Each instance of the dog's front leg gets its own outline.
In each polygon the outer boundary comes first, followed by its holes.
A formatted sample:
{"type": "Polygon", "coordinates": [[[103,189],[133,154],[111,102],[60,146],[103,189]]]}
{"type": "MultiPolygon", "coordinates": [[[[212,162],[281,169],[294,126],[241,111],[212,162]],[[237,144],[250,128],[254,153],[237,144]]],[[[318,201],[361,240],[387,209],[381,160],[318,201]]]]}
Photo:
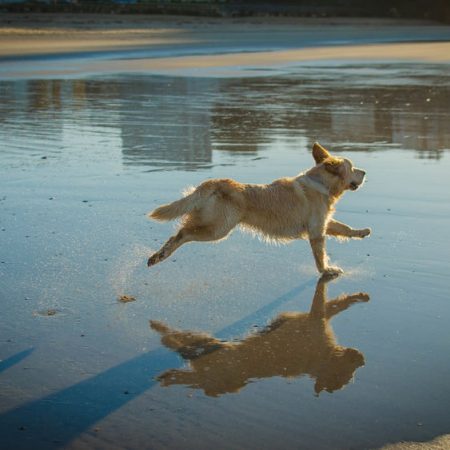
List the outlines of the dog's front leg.
{"type": "Polygon", "coordinates": [[[330,220],[327,225],[326,234],[333,236],[351,238],[363,238],[370,235],[371,231],[370,228],[360,229],[354,229],[347,225],[338,221],[334,220],[330,220]]]}
{"type": "Polygon", "coordinates": [[[326,304],[326,318],[330,319],[334,316],[350,307],[352,304],[360,302],[368,302],[370,298],[368,293],[359,292],[361,293],[357,293],[349,295],[344,295],[332,300],[328,301],[326,304]]]}
{"type": "Polygon", "coordinates": [[[331,280],[331,277],[321,276],[317,283],[315,292],[311,306],[309,315],[312,317],[321,319],[325,318],[326,312],[327,283],[331,280]]]}
{"type": "Polygon", "coordinates": [[[338,267],[328,266],[328,257],[326,253],[325,246],[325,237],[321,236],[316,238],[310,238],[310,243],[315,260],[318,271],[323,274],[329,276],[336,276],[344,272],[338,267]]]}

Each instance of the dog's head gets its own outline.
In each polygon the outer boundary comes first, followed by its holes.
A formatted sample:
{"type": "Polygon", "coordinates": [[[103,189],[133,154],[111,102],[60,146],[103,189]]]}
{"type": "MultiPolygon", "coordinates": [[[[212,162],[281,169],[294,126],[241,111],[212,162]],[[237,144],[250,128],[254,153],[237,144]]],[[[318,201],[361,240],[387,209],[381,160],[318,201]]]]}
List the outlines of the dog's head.
{"type": "Polygon", "coordinates": [[[361,169],[354,167],[352,162],[348,159],[344,158],[338,158],[332,155],[322,146],[318,143],[315,143],[313,147],[312,154],[316,163],[317,170],[321,172],[322,179],[328,186],[331,189],[337,193],[341,193],[345,190],[356,190],[363,184],[365,176],[365,171],[361,169]]]}
{"type": "Polygon", "coordinates": [[[352,348],[345,348],[337,346],[332,354],[322,360],[316,376],[316,380],[314,388],[317,395],[324,390],[331,393],[337,390],[341,389],[351,381],[355,372],[359,367],[364,366],[365,363],[363,354],[357,350],[352,348]]]}

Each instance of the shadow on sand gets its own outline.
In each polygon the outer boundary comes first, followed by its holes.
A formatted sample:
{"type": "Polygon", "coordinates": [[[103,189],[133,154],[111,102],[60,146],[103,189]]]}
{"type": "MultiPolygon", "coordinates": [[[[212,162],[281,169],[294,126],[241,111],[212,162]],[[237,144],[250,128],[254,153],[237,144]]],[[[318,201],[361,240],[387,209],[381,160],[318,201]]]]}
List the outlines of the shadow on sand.
{"type": "Polygon", "coordinates": [[[2,361],[0,361],[0,373],[4,371],[17,364],[30,355],[34,350],[34,348],[29,348],[13,355],[10,357],[2,361]]]}

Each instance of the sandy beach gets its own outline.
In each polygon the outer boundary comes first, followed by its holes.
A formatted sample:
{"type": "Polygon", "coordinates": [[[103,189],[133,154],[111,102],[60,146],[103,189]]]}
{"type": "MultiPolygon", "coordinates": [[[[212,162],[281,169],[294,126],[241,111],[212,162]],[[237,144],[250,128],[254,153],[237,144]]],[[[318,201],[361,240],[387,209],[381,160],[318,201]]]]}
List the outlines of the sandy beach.
{"type": "Polygon", "coordinates": [[[450,28],[431,22],[394,20],[258,18],[230,20],[180,17],[23,15],[0,15],[0,332],[0,443],[7,449],[222,449],[271,450],[279,448],[309,450],[442,450],[448,447],[450,430],[448,419],[450,331],[449,276],[450,172],[450,28]],[[238,231],[222,242],[185,245],[163,263],[148,270],[146,260],[173,232],[175,224],[150,222],[145,214],[157,206],[178,199],[182,190],[212,178],[231,178],[250,183],[266,183],[283,176],[293,176],[314,165],[310,150],[316,140],[367,171],[367,181],[357,192],[347,192],[337,207],[335,218],[357,228],[371,227],[371,238],[344,242],[326,241],[331,261],[345,270],[343,276],[324,284],[317,275],[308,241],[297,241],[285,246],[270,246],[238,231]]]}
{"type": "Polygon", "coordinates": [[[68,76],[83,73],[140,73],[173,74],[182,73],[201,76],[208,69],[208,76],[232,76],[236,70],[286,66],[298,62],[337,61],[364,61],[368,60],[446,63],[450,61],[450,27],[424,21],[373,19],[298,19],[292,18],[226,19],[137,16],[72,16],[56,15],[12,16],[6,15],[0,18],[0,76],[7,77],[40,76],[68,76]],[[31,67],[28,63],[30,57],[37,63],[31,67]],[[121,62],[125,56],[127,60],[126,66],[121,62]]]}

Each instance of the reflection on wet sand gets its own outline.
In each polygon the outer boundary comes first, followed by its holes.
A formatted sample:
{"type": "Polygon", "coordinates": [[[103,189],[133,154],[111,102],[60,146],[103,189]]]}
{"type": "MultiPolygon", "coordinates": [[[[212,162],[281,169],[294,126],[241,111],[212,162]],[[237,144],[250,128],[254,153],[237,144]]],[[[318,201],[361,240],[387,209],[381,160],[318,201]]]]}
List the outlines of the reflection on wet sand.
{"type": "Polygon", "coordinates": [[[207,85],[214,93],[217,89],[215,80],[201,81],[197,79],[182,78],[163,82],[149,83],[147,79],[139,79],[134,82],[120,85],[122,91],[121,98],[129,98],[133,104],[131,108],[125,105],[121,108],[120,125],[122,141],[123,162],[127,165],[139,165],[169,168],[175,168],[180,167],[186,170],[190,170],[207,165],[212,161],[212,148],[210,138],[210,111],[215,97],[206,95],[202,86],[207,85]]]}
{"type": "Polygon", "coordinates": [[[189,370],[179,369],[172,369],[165,372],[158,377],[163,386],[178,384],[204,390],[205,394],[215,397],[223,394],[236,392],[253,380],[277,376],[288,377],[297,377],[306,375],[315,380],[314,390],[317,395],[324,390],[331,393],[344,387],[352,378],[356,370],[364,364],[363,354],[356,349],[343,347],[338,344],[330,322],[333,317],[355,303],[369,301],[369,296],[365,293],[357,293],[350,295],[343,295],[331,300],[327,300],[327,284],[329,280],[322,277],[317,284],[309,313],[291,312],[280,313],[263,331],[251,335],[237,342],[225,342],[205,333],[176,330],[161,322],[151,321],[151,327],[160,334],[163,345],[179,353],[189,364],[189,370]]]}
{"type": "Polygon", "coordinates": [[[0,121],[3,125],[0,136],[5,143],[4,155],[19,154],[32,147],[35,136],[49,152],[64,153],[63,134],[68,126],[74,136],[84,134],[87,126],[102,139],[106,133],[117,135],[121,141],[122,164],[127,167],[138,166],[151,170],[183,169],[194,170],[212,166],[215,151],[231,155],[226,163],[234,163],[238,155],[258,156],[269,148],[276,151],[280,139],[289,146],[308,145],[320,137],[332,144],[335,151],[372,151],[400,148],[417,151],[419,157],[440,159],[444,151],[450,149],[450,136],[448,130],[449,76],[442,67],[405,65],[395,71],[388,65],[374,65],[368,70],[350,66],[335,70],[331,68],[304,68],[285,76],[232,79],[200,79],[155,77],[134,77],[132,82],[118,78],[107,80],[49,80],[10,82],[0,82],[0,121]]]}
{"type": "MultiPolygon", "coordinates": [[[[369,77],[363,78],[354,67],[333,76],[325,69],[309,76],[272,78],[269,83],[263,78],[231,80],[223,88],[223,94],[215,104],[212,113],[212,134],[218,148],[230,151],[246,148],[254,150],[277,137],[294,137],[303,135],[313,140],[326,134],[326,138],[338,150],[373,150],[393,147],[417,150],[419,155],[432,159],[440,159],[443,149],[450,149],[450,137],[447,126],[448,108],[450,93],[448,84],[439,76],[435,78],[435,84],[422,83],[426,78],[408,71],[395,82],[384,84],[369,77]],[[412,84],[405,84],[405,78],[410,80],[412,84]]],[[[376,77],[378,70],[382,80],[384,75],[382,68],[373,67],[372,77],[376,77]]]]}

